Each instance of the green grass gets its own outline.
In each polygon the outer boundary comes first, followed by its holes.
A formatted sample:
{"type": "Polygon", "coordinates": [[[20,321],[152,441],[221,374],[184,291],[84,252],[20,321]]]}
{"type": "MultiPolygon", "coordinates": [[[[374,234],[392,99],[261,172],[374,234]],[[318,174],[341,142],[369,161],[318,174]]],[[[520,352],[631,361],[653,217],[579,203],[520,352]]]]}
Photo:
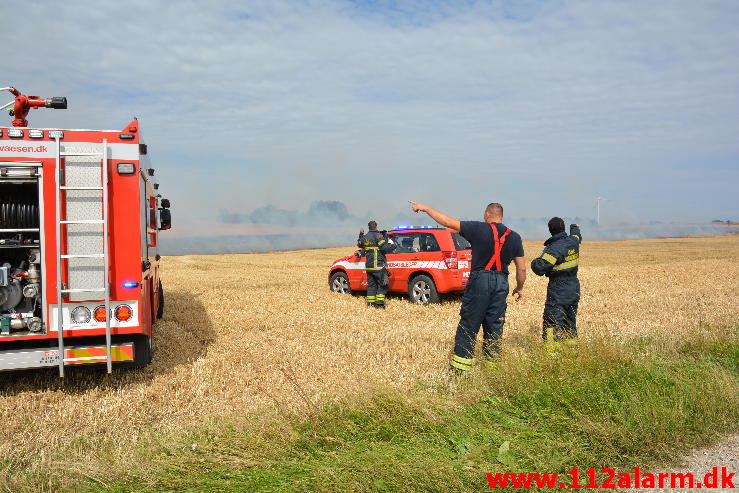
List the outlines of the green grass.
{"type": "Polygon", "coordinates": [[[351,400],[332,405],[307,419],[290,416],[267,431],[258,431],[248,423],[215,422],[173,442],[142,448],[140,464],[109,483],[88,482],[89,491],[143,492],[344,491],[481,491],[487,489],[486,472],[565,472],[575,466],[624,468],[658,464],[692,447],[712,443],[724,433],[736,431],[739,420],[739,341],[735,333],[721,341],[696,340],[675,349],[661,349],[653,342],[645,341],[617,347],[603,341],[580,346],[579,350],[553,360],[534,350],[507,357],[500,371],[479,371],[463,380],[447,384],[420,382],[418,391],[378,390],[370,400],[351,400]]]}

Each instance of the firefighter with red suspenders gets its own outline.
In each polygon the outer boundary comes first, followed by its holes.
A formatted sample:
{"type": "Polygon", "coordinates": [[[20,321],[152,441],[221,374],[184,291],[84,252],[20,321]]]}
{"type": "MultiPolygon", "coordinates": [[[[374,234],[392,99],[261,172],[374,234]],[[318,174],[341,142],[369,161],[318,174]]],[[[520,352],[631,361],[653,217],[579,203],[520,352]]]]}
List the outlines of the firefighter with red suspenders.
{"type": "Polygon", "coordinates": [[[474,361],[474,351],[475,341],[481,325],[483,329],[483,355],[488,362],[494,363],[498,361],[500,352],[500,344],[507,305],[506,299],[509,291],[508,278],[508,265],[514,260],[516,267],[516,286],[512,294],[516,301],[521,299],[526,276],[526,266],[524,260],[524,251],[520,235],[503,225],[503,207],[498,203],[489,204],[484,213],[484,222],[476,221],[460,221],[423,204],[411,201],[412,210],[425,212],[435,221],[445,227],[458,231],[472,245],[472,261],[470,277],[463,296],[459,323],[456,331],[454,353],[450,362],[452,369],[459,373],[464,373],[471,369],[474,361]]]}

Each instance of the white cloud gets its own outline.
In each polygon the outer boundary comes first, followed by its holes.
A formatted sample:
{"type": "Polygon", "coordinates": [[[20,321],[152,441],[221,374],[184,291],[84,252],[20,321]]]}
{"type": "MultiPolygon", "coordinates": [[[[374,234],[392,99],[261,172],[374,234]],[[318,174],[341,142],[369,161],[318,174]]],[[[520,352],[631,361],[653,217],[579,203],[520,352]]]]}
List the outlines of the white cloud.
{"type": "Polygon", "coordinates": [[[491,199],[503,200],[512,215],[589,215],[596,193],[619,199],[640,216],[656,218],[690,214],[702,217],[739,211],[734,187],[739,177],[739,5],[731,1],[505,2],[381,2],[372,8],[359,2],[277,0],[258,2],[21,2],[0,4],[0,19],[31,18],[23,33],[7,29],[3,35],[5,50],[1,84],[7,83],[40,95],[68,95],[71,108],[65,112],[38,111],[31,115],[32,126],[119,128],[137,114],[158,166],[163,189],[188,217],[214,218],[218,209],[246,210],[268,203],[293,209],[318,198],[343,200],[355,212],[403,210],[406,197],[431,202],[460,215],[471,215],[491,199]]]}

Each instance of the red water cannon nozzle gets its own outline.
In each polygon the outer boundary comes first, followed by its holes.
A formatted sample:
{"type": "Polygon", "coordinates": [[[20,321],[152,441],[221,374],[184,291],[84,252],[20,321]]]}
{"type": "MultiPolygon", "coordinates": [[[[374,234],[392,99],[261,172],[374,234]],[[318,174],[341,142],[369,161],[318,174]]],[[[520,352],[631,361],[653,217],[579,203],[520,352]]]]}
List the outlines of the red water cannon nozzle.
{"type": "Polygon", "coordinates": [[[62,97],[42,98],[38,96],[27,96],[21,93],[15,87],[11,87],[0,88],[0,90],[6,90],[15,96],[14,100],[0,108],[0,110],[13,106],[13,110],[10,110],[10,115],[15,117],[12,122],[13,127],[26,127],[28,124],[27,115],[31,108],[38,108],[42,107],[56,109],[67,109],[67,101],[66,97],[62,97]]]}

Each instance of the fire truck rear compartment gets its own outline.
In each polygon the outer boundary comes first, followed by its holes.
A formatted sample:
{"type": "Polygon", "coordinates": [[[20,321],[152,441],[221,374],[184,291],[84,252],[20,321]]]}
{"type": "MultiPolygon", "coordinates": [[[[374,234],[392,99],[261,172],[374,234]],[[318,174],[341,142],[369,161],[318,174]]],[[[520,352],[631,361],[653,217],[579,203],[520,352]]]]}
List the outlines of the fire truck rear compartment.
{"type": "Polygon", "coordinates": [[[0,177],[0,337],[16,336],[43,333],[45,329],[43,321],[42,286],[42,272],[38,180],[31,172],[24,176],[5,172],[0,177]]]}

